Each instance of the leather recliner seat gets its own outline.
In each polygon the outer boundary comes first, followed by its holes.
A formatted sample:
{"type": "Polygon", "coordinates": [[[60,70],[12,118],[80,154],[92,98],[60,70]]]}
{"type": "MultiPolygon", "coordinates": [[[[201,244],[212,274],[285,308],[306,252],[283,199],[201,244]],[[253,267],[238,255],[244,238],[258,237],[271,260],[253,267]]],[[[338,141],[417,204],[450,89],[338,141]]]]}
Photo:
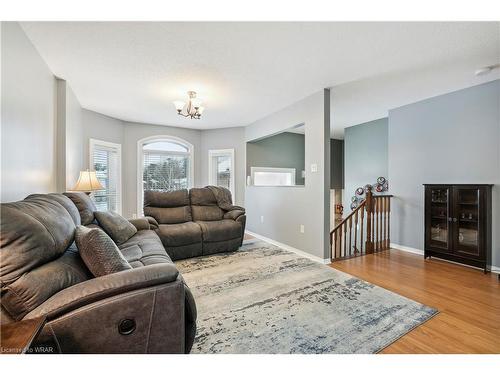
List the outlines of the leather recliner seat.
{"type": "Polygon", "coordinates": [[[23,201],[1,204],[0,247],[1,324],[46,315],[47,323],[34,345],[52,346],[55,350],[65,353],[186,353],[190,351],[196,333],[196,305],[191,293],[166,251],[160,239],[146,219],[131,220],[138,230],[136,234],[118,247],[133,269],[94,278],[83,262],[74,243],[74,233],[77,225],[97,226],[93,213],[97,210],[90,198],[82,193],[68,193],[67,196],[60,194],[38,194],[29,196],[23,201]]]}
{"type": "Polygon", "coordinates": [[[221,208],[214,194],[210,188],[205,187],[180,190],[173,192],[144,191],[144,213],[161,240],[169,256],[174,260],[236,250],[241,246],[244,235],[246,219],[245,211],[236,206],[229,207],[225,209],[221,208]]]}

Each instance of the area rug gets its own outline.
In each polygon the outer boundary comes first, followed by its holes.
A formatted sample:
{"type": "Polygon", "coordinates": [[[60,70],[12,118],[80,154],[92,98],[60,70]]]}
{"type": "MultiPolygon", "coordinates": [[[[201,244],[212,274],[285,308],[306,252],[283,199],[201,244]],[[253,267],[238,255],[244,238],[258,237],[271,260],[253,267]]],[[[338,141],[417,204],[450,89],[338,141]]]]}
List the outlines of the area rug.
{"type": "Polygon", "coordinates": [[[254,241],[243,245],[240,251],[184,260],[176,263],[186,282],[193,292],[198,309],[197,334],[191,353],[376,353],[390,344],[437,313],[436,309],[426,306],[347,274],[261,241],[254,241]]]}

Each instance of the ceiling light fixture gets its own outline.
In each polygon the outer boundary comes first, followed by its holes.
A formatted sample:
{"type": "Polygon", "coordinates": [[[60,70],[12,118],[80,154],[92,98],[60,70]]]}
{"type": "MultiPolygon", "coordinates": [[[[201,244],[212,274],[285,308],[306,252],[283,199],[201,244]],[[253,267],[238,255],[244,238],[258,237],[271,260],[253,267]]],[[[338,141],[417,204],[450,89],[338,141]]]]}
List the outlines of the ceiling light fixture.
{"type": "Polygon", "coordinates": [[[202,112],[203,114],[204,108],[200,105],[202,104],[201,100],[196,97],[197,95],[195,91],[188,91],[187,93],[189,98],[187,102],[181,101],[174,101],[173,103],[177,111],[177,114],[184,117],[188,117],[192,119],[200,119],[202,112]]]}

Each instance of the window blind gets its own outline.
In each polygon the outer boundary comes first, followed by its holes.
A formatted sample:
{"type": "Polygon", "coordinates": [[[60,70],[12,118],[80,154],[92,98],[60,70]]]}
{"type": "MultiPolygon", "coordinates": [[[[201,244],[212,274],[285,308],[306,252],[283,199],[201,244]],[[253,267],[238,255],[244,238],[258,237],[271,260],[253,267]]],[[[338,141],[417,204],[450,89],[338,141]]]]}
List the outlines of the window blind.
{"type": "Polygon", "coordinates": [[[94,145],[92,155],[92,160],[93,168],[96,172],[96,176],[105,189],[97,191],[93,194],[96,207],[99,211],[110,211],[119,212],[119,193],[118,189],[119,179],[119,157],[118,150],[113,148],[99,145],[94,145]]]}
{"type": "Polygon", "coordinates": [[[157,151],[151,151],[143,150],[143,190],[172,191],[183,189],[187,189],[189,185],[189,155],[175,154],[167,152],[157,151]]]}

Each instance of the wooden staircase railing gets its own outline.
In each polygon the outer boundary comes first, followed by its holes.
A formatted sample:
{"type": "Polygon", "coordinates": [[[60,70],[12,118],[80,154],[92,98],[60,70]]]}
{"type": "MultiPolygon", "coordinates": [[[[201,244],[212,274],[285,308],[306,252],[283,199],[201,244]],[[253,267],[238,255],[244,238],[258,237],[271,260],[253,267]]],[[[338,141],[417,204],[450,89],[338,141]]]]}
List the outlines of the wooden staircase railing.
{"type": "Polygon", "coordinates": [[[332,261],[349,258],[381,251],[389,249],[390,245],[390,213],[391,199],[392,195],[374,195],[371,191],[367,191],[365,200],[333,229],[330,234],[331,258],[332,261]]]}

